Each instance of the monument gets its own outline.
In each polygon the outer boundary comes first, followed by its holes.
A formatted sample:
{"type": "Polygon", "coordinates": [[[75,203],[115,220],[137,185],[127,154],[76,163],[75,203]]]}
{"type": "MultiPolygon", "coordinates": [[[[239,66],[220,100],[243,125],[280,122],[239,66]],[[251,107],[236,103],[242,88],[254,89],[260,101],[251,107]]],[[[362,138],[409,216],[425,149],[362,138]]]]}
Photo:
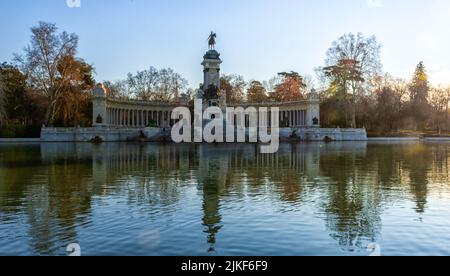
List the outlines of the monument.
{"type": "Polygon", "coordinates": [[[216,40],[217,35],[212,31],[208,39],[209,49],[204,56],[201,65],[203,66],[203,70],[204,82],[200,87],[197,93],[197,98],[201,98],[203,100],[204,108],[208,107],[215,106],[219,107],[223,109],[226,107],[226,96],[225,92],[221,91],[220,86],[220,65],[222,64],[222,60],[220,58],[220,53],[215,50],[216,40]]]}
{"type": "MultiPolygon", "coordinates": [[[[171,102],[156,102],[131,99],[120,99],[109,96],[105,88],[101,83],[94,89],[92,101],[93,107],[92,128],[43,128],[41,132],[41,140],[55,142],[78,142],[95,140],[112,141],[110,142],[135,140],[147,133],[153,133],[147,138],[158,137],[167,134],[176,121],[172,119],[172,113],[175,108],[180,107],[193,108],[192,104],[185,94],[171,102]]],[[[318,94],[314,90],[306,94],[304,99],[293,101],[256,103],[248,102],[233,103],[227,102],[226,93],[221,88],[221,66],[222,62],[221,55],[216,49],[217,33],[211,32],[208,38],[208,49],[204,55],[201,64],[203,68],[203,81],[194,98],[202,100],[204,110],[210,107],[218,107],[225,113],[226,108],[255,108],[257,111],[262,108],[270,109],[274,107],[279,108],[279,122],[281,139],[289,139],[294,137],[298,140],[307,141],[321,141],[325,140],[342,141],[367,141],[367,135],[365,129],[342,129],[338,128],[326,129],[320,128],[320,100],[318,94]]]]}

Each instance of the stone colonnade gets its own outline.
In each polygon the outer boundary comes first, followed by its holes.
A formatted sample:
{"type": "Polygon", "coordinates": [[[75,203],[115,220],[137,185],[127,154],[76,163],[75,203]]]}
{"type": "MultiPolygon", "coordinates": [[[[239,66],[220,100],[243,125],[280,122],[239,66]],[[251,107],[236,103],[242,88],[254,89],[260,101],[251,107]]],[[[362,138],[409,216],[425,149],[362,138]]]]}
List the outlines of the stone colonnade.
{"type": "MultiPolygon", "coordinates": [[[[279,126],[283,128],[284,127],[298,128],[305,127],[319,127],[320,115],[320,109],[318,100],[311,100],[308,99],[299,101],[291,102],[275,102],[263,103],[254,105],[257,110],[262,107],[264,108],[268,108],[268,112],[271,108],[278,107],[279,109],[279,126]]],[[[271,123],[271,113],[269,111],[268,116],[267,121],[270,126],[271,123]]],[[[251,104],[247,104],[242,108],[246,108],[253,105],[251,104]]],[[[241,107],[241,105],[232,105],[236,108],[241,107]]],[[[248,118],[246,118],[246,125],[248,125],[248,118]]]]}
{"type": "MultiPolygon", "coordinates": [[[[97,124],[116,127],[131,128],[142,128],[149,127],[170,128],[176,121],[171,119],[173,109],[181,104],[167,103],[155,103],[139,101],[131,101],[115,99],[103,99],[104,112],[97,113],[102,117],[102,122],[97,124]]],[[[320,118],[319,107],[320,103],[306,100],[297,102],[275,103],[258,104],[254,105],[249,104],[232,106],[230,107],[243,107],[244,109],[250,106],[255,107],[257,110],[262,107],[272,108],[273,107],[278,107],[280,111],[279,116],[279,127],[318,127],[320,118]]],[[[268,123],[270,124],[271,120],[269,111],[268,123]]],[[[102,110],[97,107],[97,109],[94,104],[94,110],[102,110]]]]}
{"type": "Polygon", "coordinates": [[[307,110],[305,109],[298,109],[300,110],[280,111],[280,126],[285,127],[301,127],[308,126],[307,117],[307,110]]]}
{"type": "MultiPolygon", "coordinates": [[[[102,124],[108,126],[128,128],[143,128],[148,127],[169,128],[176,122],[171,119],[172,114],[172,110],[180,105],[175,103],[160,103],[130,100],[110,99],[103,98],[105,102],[104,115],[102,119],[102,124]]],[[[94,110],[95,108],[95,101],[94,103],[94,110]]]]}

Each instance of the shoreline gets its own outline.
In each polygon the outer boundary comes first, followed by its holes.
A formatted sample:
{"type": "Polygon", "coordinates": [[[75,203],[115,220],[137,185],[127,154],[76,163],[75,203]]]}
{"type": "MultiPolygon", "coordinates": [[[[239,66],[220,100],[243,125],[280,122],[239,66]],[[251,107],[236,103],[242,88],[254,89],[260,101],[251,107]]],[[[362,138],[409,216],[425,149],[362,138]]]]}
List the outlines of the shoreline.
{"type": "MultiPolygon", "coordinates": [[[[368,137],[366,142],[450,142],[450,137],[368,137]]],[[[60,143],[56,141],[46,141],[39,138],[0,138],[0,144],[29,143],[60,143]]],[[[298,141],[301,143],[307,143],[313,141],[298,141]]],[[[330,143],[341,142],[345,142],[345,141],[331,141],[330,143]]],[[[68,142],[70,143],[78,143],[81,141],[68,142]]],[[[85,141],[85,143],[90,143],[90,141],[85,141]]],[[[68,141],[60,141],[62,142],[66,142],[68,141]]],[[[283,142],[289,142],[288,140],[283,142]]],[[[346,141],[349,142],[353,141],[346,141]]],[[[322,141],[317,141],[320,142],[322,141]]]]}

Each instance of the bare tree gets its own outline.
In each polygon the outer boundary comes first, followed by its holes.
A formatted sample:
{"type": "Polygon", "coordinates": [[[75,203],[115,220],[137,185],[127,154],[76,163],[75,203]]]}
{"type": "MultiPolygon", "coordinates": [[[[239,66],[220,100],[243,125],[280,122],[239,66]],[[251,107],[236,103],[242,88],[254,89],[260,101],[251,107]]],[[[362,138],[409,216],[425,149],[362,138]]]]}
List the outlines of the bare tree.
{"type": "Polygon", "coordinates": [[[316,83],[315,82],[312,76],[308,74],[307,74],[303,76],[303,82],[306,88],[310,91],[315,88],[316,83]]]}
{"type": "Polygon", "coordinates": [[[179,74],[173,71],[171,68],[158,70],[151,66],[149,70],[139,71],[134,75],[130,73],[128,75],[127,84],[131,94],[135,97],[140,100],[148,101],[152,100],[165,102],[178,99],[180,95],[184,92],[188,84],[186,80],[179,74]]]}
{"type": "Polygon", "coordinates": [[[140,71],[137,72],[135,76],[130,73],[128,75],[127,81],[132,93],[139,99],[147,101],[150,100],[154,96],[158,89],[159,79],[159,73],[157,69],[151,66],[148,70],[140,71]]]}
{"type": "Polygon", "coordinates": [[[38,26],[31,28],[32,35],[30,44],[24,50],[24,56],[15,55],[15,60],[21,68],[23,72],[27,75],[32,86],[37,90],[45,93],[48,101],[47,109],[45,117],[48,125],[52,125],[55,119],[56,107],[58,101],[62,96],[64,88],[70,81],[70,63],[62,62],[64,58],[75,55],[78,43],[78,36],[75,34],[70,34],[66,32],[57,33],[58,30],[55,24],[44,22],[40,22],[38,26]]]}
{"type": "Polygon", "coordinates": [[[187,85],[187,81],[183,78],[179,74],[174,72],[171,68],[166,69],[159,70],[159,86],[158,91],[156,95],[156,100],[162,101],[166,102],[178,98],[181,93],[181,91],[185,89],[187,85]]]}
{"type": "Polygon", "coordinates": [[[172,75],[173,89],[173,96],[174,100],[178,100],[180,99],[180,95],[185,91],[188,84],[187,80],[183,78],[180,74],[174,72],[172,75]]]}
{"type": "Polygon", "coordinates": [[[448,131],[449,116],[450,88],[436,87],[438,88],[432,88],[428,97],[428,100],[431,106],[433,111],[432,118],[432,125],[437,129],[439,136],[444,128],[448,131]]]}
{"type": "Polygon", "coordinates": [[[104,81],[103,84],[107,91],[108,96],[113,98],[124,99],[129,99],[132,93],[130,90],[129,85],[127,80],[120,80],[114,82],[108,81],[104,81]]]}
{"type": "Polygon", "coordinates": [[[381,46],[377,41],[375,36],[365,37],[361,32],[356,35],[350,33],[342,36],[337,40],[333,42],[332,46],[327,53],[326,66],[332,66],[337,64],[344,59],[356,60],[361,68],[361,73],[364,79],[368,80],[377,75],[379,75],[381,68],[380,54],[381,46]]]}
{"type": "Polygon", "coordinates": [[[276,75],[267,81],[264,81],[263,84],[265,88],[268,93],[272,93],[275,92],[276,87],[280,84],[281,84],[283,80],[281,76],[280,75],[276,75]]]}

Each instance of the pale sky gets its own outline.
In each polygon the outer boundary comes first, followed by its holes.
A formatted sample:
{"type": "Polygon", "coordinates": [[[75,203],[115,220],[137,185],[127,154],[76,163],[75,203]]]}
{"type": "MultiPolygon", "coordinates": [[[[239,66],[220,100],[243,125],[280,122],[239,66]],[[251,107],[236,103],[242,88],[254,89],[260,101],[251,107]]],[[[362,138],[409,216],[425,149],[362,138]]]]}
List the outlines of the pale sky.
{"type": "Polygon", "coordinates": [[[127,73],[154,66],[158,68],[171,67],[184,76],[192,87],[196,87],[202,81],[201,60],[207,48],[207,36],[212,29],[218,34],[217,48],[223,60],[222,73],[240,73],[247,79],[267,80],[278,72],[294,70],[306,75],[314,76],[314,68],[323,65],[326,52],[332,42],[345,33],[352,32],[361,32],[366,35],[375,35],[382,46],[383,70],[397,77],[410,78],[418,61],[424,61],[433,84],[450,85],[450,1],[446,0],[112,0],[80,0],[80,8],[69,8],[65,0],[0,0],[0,62],[11,61],[13,54],[19,52],[29,43],[30,27],[41,21],[54,22],[61,29],[79,34],[80,39],[79,56],[96,67],[96,81],[125,79],[127,73]]]}

